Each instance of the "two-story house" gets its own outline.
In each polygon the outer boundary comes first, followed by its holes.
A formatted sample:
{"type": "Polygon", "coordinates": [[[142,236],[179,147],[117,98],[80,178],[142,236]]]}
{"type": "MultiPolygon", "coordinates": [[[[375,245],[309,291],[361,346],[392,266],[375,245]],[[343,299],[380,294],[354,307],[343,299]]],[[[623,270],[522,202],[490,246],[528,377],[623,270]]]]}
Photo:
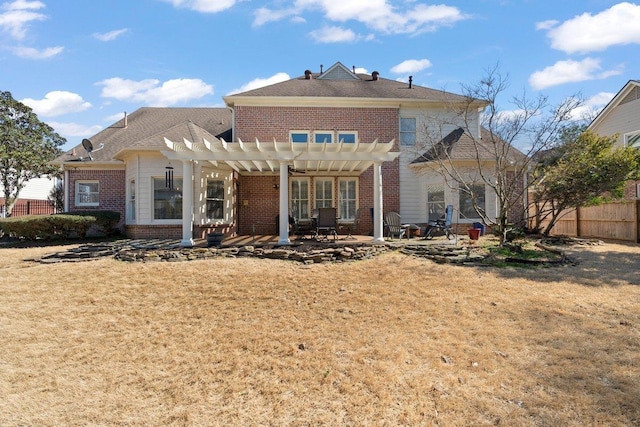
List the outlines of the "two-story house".
{"type": "MultiPolygon", "coordinates": [[[[315,209],[335,206],[340,222],[354,221],[356,212],[365,212],[356,233],[373,235],[373,241],[383,241],[383,213],[398,211],[405,223],[425,223],[451,203],[459,210],[466,201],[436,171],[417,168],[414,161],[426,150],[420,144],[423,131],[431,117],[449,115],[446,126],[441,129],[443,138],[457,130],[451,104],[471,105],[475,115],[472,131],[481,134],[479,115],[486,104],[480,99],[471,103],[463,96],[384,78],[377,72],[361,75],[338,63],[320,72],[305,71],[298,77],[265,87],[224,97],[226,108],[141,108],[95,135],[56,160],[64,172],[66,210],[107,209],[121,212],[126,235],[137,238],[180,238],[183,246],[193,245],[193,240],[213,230],[231,234],[278,234],[280,244],[289,243],[289,214],[303,220],[312,216],[315,209]]],[[[490,213],[494,197],[488,188],[482,199],[490,213]]],[[[477,221],[472,214],[462,222],[477,221]]]]}

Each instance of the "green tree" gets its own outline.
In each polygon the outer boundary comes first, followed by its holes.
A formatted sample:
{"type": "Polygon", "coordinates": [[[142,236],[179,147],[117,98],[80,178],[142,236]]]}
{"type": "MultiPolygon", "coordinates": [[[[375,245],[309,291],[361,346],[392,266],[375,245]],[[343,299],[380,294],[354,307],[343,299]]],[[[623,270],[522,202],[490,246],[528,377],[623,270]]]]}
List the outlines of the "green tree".
{"type": "Polygon", "coordinates": [[[533,174],[533,199],[535,212],[532,230],[547,235],[560,218],[569,211],[579,207],[597,205],[613,199],[623,198],[624,194],[625,182],[630,179],[637,178],[640,171],[640,152],[632,147],[615,147],[617,136],[607,137],[600,136],[579,126],[568,127],[563,133],[560,145],[541,156],[533,174]]]}
{"type": "Polygon", "coordinates": [[[52,127],[40,121],[32,109],[13,98],[9,91],[0,91],[0,181],[3,191],[8,214],[10,214],[14,204],[26,182],[30,179],[57,172],[57,168],[49,163],[61,153],[60,147],[67,141],[54,131],[52,127]]]}

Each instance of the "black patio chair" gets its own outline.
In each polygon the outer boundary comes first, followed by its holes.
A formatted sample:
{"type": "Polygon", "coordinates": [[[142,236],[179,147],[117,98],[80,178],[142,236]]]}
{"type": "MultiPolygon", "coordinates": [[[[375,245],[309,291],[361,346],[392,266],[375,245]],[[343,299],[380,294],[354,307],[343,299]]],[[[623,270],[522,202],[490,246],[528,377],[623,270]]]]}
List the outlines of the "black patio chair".
{"type": "Polygon", "coordinates": [[[444,218],[429,222],[426,228],[424,239],[431,239],[437,234],[442,233],[450,240],[454,238],[455,234],[451,227],[452,223],[453,205],[447,205],[445,212],[444,218]]]}

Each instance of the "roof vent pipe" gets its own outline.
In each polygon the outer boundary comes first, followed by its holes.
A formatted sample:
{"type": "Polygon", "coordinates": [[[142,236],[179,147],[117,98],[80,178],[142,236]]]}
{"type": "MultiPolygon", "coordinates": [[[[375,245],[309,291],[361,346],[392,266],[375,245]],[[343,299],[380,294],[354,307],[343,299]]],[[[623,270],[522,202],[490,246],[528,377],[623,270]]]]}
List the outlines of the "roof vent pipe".
{"type": "Polygon", "coordinates": [[[305,78],[306,80],[310,80],[312,77],[312,72],[309,70],[305,70],[304,75],[305,73],[305,78]]]}
{"type": "Polygon", "coordinates": [[[412,88],[412,84],[413,76],[409,76],[409,86],[410,90],[412,88]]]}
{"type": "Polygon", "coordinates": [[[124,128],[127,128],[128,126],[128,119],[127,112],[124,112],[124,128]]]}
{"type": "Polygon", "coordinates": [[[324,65],[320,64],[320,74],[323,74],[323,66],[324,65]]]}
{"type": "Polygon", "coordinates": [[[352,71],[354,75],[356,72],[356,68],[354,64],[352,67],[352,71]]]}
{"type": "Polygon", "coordinates": [[[373,71],[372,74],[372,79],[373,81],[377,81],[378,80],[379,72],[375,71],[373,71]]]}

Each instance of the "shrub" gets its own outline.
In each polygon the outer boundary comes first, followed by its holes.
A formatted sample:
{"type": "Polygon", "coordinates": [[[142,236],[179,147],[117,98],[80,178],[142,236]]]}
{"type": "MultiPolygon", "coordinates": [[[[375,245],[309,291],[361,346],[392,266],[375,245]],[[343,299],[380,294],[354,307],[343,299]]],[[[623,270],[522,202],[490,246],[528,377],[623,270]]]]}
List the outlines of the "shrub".
{"type": "Polygon", "coordinates": [[[69,214],[80,216],[87,216],[95,218],[95,223],[92,228],[93,234],[103,234],[109,236],[119,234],[120,229],[116,228],[120,221],[120,213],[115,211],[101,210],[96,210],[92,211],[88,210],[89,211],[74,211],[69,214]]]}
{"type": "Polygon", "coordinates": [[[84,237],[88,229],[96,222],[96,218],[91,216],[86,216],[65,214],[55,214],[53,215],[31,215],[19,217],[13,217],[0,220],[0,229],[6,234],[11,237],[22,238],[27,240],[84,237]]]}

